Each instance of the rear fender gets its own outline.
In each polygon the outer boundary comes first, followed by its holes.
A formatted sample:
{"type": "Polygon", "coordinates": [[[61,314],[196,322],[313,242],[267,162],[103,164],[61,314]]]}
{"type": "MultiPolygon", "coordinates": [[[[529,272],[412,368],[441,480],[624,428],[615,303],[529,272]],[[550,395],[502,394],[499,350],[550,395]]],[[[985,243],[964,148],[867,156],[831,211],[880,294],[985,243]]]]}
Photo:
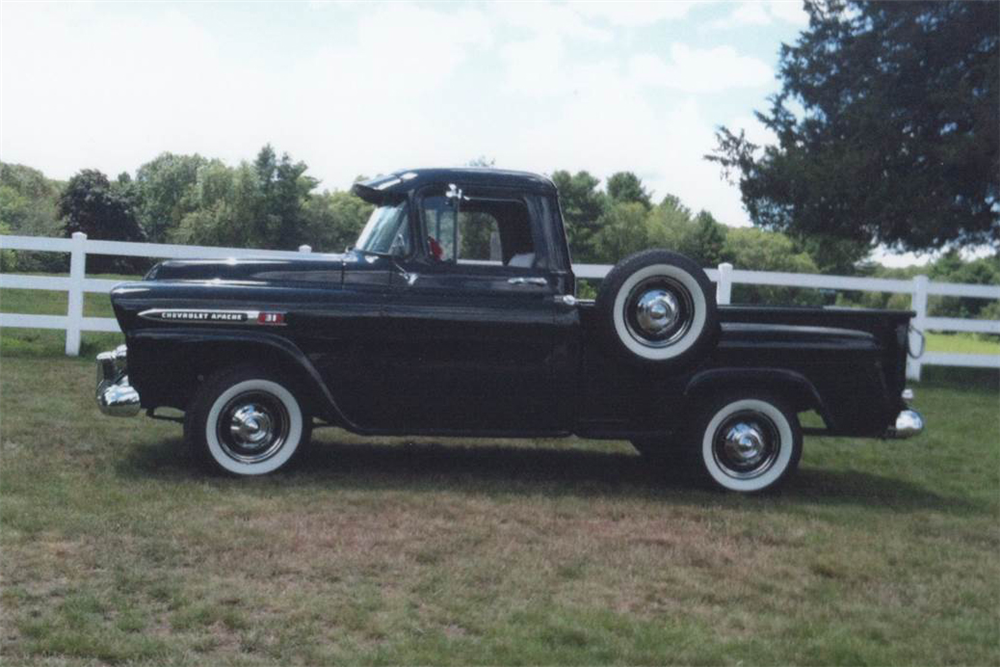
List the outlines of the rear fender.
{"type": "Polygon", "coordinates": [[[699,372],[692,377],[685,388],[684,395],[688,405],[696,406],[708,397],[740,391],[762,391],[769,392],[786,399],[797,412],[814,410],[820,415],[828,429],[834,429],[834,422],[826,405],[813,383],[801,374],[791,370],[768,368],[717,368],[699,372]]]}

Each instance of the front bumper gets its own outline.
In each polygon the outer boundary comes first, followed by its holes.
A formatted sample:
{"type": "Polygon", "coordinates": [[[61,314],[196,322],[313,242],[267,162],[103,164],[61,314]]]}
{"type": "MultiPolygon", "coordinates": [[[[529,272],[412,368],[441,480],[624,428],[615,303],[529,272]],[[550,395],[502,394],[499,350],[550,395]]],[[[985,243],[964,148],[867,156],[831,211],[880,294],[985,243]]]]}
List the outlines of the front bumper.
{"type": "Polygon", "coordinates": [[[128,417],[134,416],[140,411],[140,398],[138,393],[129,383],[127,372],[127,350],[125,345],[121,345],[113,351],[103,352],[97,356],[97,384],[95,398],[98,406],[102,413],[109,416],[128,417]]]}
{"type": "Polygon", "coordinates": [[[917,411],[910,409],[904,409],[897,416],[894,426],[889,428],[885,437],[892,439],[905,439],[917,436],[924,430],[924,422],[922,416],[917,411]]]}

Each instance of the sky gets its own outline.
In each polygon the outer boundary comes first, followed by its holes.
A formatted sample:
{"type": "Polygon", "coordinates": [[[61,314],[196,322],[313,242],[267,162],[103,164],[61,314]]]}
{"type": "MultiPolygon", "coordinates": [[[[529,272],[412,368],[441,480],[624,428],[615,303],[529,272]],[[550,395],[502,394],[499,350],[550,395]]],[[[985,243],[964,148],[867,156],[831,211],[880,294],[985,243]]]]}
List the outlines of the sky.
{"type": "Polygon", "coordinates": [[[550,173],[557,169],[586,170],[602,178],[622,169],[637,172],[657,200],[672,193],[695,211],[704,209],[729,226],[750,225],[736,186],[723,181],[718,166],[703,159],[715,146],[715,128],[744,129],[757,144],[772,140],[753,115],[779,87],[775,74],[781,42],[792,43],[809,22],[799,0],[755,2],[567,2],[448,3],[398,2],[172,3],[1,3],[0,8],[0,159],[41,169],[50,178],[67,179],[82,168],[97,168],[112,176],[135,169],[164,151],[219,157],[231,165],[253,157],[265,143],[304,162],[325,189],[346,189],[356,177],[415,167],[462,165],[482,156],[500,167],[550,173]]]}

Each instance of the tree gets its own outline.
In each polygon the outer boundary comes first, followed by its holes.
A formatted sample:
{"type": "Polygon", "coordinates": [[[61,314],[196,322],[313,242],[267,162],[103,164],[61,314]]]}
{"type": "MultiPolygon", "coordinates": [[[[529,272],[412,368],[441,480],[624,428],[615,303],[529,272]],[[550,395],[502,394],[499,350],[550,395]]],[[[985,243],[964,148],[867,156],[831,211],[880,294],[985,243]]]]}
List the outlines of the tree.
{"type": "MultiPolygon", "coordinates": [[[[816,273],[817,269],[813,260],[805,252],[796,252],[792,240],[783,234],[747,227],[728,229],[722,255],[723,261],[730,262],[737,268],[764,271],[776,271],[800,273],[816,273]]],[[[732,298],[733,303],[785,305],[795,303],[805,305],[819,305],[823,297],[814,290],[794,288],[734,285],[732,298]]]]}
{"type": "Polygon", "coordinates": [[[688,256],[702,266],[709,267],[715,266],[721,261],[726,235],[726,227],[716,221],[710,213],[702,211],[692,218],[691,211],[675,195],[667,195],[660,204],[650,212],[647,224],[649,229],[649,242],[651,246],[663,247],[688,256]]]}
{"type": "MultiPolygon", "coordinates": [[[[145,237],[137,221],[135,210],[135,199],[128,179],[119,178],[118,182],[113,183],[99,170],[85,169],[73,176],[60,196],[58,207],[59,216],[64,220],[64,234],[69,236],[76,232],[85,232],[90,239],[129,241],[144,241],[145,237]]],[[[92,269],[98,271],[130,271],[144,263],[124,258],[119,259],[102,255],[96,255],[88,260],[92,269]]]]}
{"type": "Polygon", "coordinates": [[[217,161],[202,165],[188,201],[191,212],[187,213],[172,236],[173,240],[183,243],[278,249],[293,249],[304,243],[316,244],[310,236],[310,221],[307,208],[317,180],[305,174],[308,167],[304,162],[294,162],[286,153],[279,159],[271,146],[266,144],[259,152],[253,163],[244,162],[232,169],[217,161]]]}
{"type": "Polygon", "coordinates": [[[690,255],[704,266],[716,266],[723,261],[727,232],[727,227],[719,222],[707,211],[700,211],[695,218],[694,223],[693,243],[694,247],[690,255]]]}
{"type": "Polygon", "coordinates": [[[761,148],[726,128],[719,128],[716,153],[707,158],[721,163],[727,175],[738,175],[742,198],[754,223],[764,228],[785,231],[799,239],[813,237],[847,242],[831,265],[843,265],[845,247],[858,259],[878,243],[904,250],[930,250],[952,245],[1000,242],[1000,66],[998,62],[1000,2],[871,2],[863,0],[807,1],[811,24],[794,45],[782,45],[779,67],[782,91],[771,99],[770,111],[756,115],[777,137],[777,144],[761,148]]]}
{"type": "Polygon", "coordinates": [[[187,214],[194,210],[196,200],[192,192],[198,181],[198,171],[210,162],[199,155],[179,155],[165,152],[138,168],[135,179],[140,201],[138,211],[139,221],[150,242],[159,243],[165,242],[187,214]]]}
{"type": "Polygon", "coordinates": [[[315,194],[310,197],[305,207],[306,228],[305,233],[314,251],[331,252],[339,252],[354,244],[374,207],[348,191],[325,191],[320,194],[315,194]]]}
{"type": "MultiPolygon", "coordinates": [[[[58,201],[63,184],[47,178],[39,171],[23,165],[0,162],[0,227],[4,228],[4,233],[31,236],[62,236],[63,226],[58,213],[58,201]]],[[[3,251],[8,271],[16,260],[19,270],[36,271],[60,271],[65,269],[67,258],[65,254],[25,251],[3,251]]]]}
{"type": "MultiPolygon", "coordinates": [[[[0,272],[12,272],[16,270],[18,266],[18,258],[14,250],[2,249],[0,252],[0,272]]],[[[10,234],[11,230],[9,226],[0,220],[0,235],[10,234]]]]}
{"type": "MultiPolygon", "coordinates": [[[[935,281],[991,285],[1000,284],[1000,253],[964,262],[957,250],[946,253],[929,267],[928,276],[935,281]]],[[[933,297],[930,304],[931,313],[936,316],[967,318],[977,318],[990,304],[989,300],[964,297],[933,297]]]]}
{"type": "Polygon", "coordinates": [[[622,202],[641,203],[647,210],[652,207],[651,196],[646,190],[638,176],[629,171],[613,173],[607,180],[607,195],[615,202],[622,202]]]}
{"type": "Polygon", "coordinates": [[[628,255],[650,247],[647,208],[640,202],[619,202],[614,204],[598,219],[598,230],[593,239],[594,260],[601,263],[614,264],[628,255]]]}
{"type": "Polygon", "coordinates": [[[596,262],[592,241],[594,235],[598,229],[598,220],[604,212],[606,205],[606,196],[597,189],[601,181],[586,171],[580,171],[573,175],[564,170],[558,170],[552,173],[551,178],[559,192],[560,204],[566,226],[568,241],[574,261],[581,262],[596,262]]]}
{"type": "Polygon", "coordinates": [[[136,220],[133,198],[127,191],[127,183],[118,182],[113,184],[101,171],[86,168],[73,176],[59,198],[58,213],[63,220],[65,237],[77,232],[85,232],[91,239],[130,241],[143,241],[144,236],[136,220]]]}

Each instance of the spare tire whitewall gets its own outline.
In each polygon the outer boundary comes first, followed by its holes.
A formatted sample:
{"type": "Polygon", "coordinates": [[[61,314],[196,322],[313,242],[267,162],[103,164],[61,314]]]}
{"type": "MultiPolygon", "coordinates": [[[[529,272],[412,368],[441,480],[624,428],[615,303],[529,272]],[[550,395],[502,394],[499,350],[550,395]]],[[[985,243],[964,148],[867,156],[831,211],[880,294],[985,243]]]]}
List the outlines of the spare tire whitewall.
{"type": "Polygon", "coordinates": [[[755,493],[775,488],[784,481],[797,469],[802,449],[802,433],[796,417],[779,399],[762,396],[736,397],[716,403],[714,407],[705,412],[700,420],[700,457],[705,473],[713,483],[726,490],[745,493],[755,493]]]}
{"type": "Polygon", "coordinates": [[[610,346],[632,361],[656,366],[673,367],[692,359],[714,338],[717,326],[716,307],[711,284],[703,270],[688,258],[665,250],[649,250],[628,257],[613,268],[602,284],[597,303],[610,346]]]}
{"type": "Polygon", "coordinates": [[[255,476],[271,473],[287,465],[309,440],[311,419],[306,415],[293,391],[274,374],[248,367],[227,371],[209,379],[198,391],[186,415],[185,432],[190,444],[199,458],[218,471],[241,476],[255,476]]]}

